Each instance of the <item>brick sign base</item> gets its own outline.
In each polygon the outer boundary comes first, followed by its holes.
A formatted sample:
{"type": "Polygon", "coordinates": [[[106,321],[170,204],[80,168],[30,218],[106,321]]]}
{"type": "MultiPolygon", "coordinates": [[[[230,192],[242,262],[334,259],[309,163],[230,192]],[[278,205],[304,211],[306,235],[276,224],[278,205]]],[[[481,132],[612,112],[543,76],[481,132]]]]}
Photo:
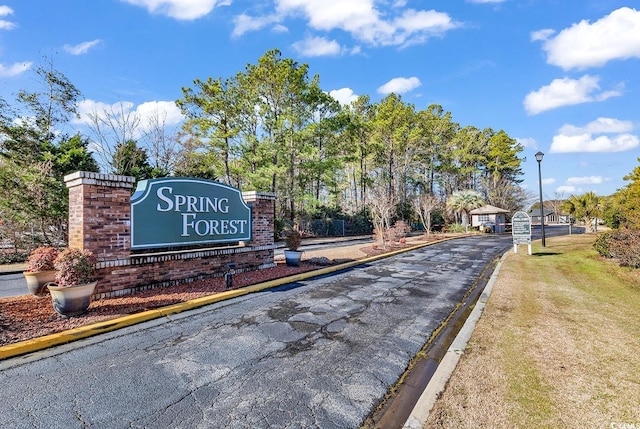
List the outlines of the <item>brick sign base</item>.
{"type": "Polygon", "coordinates": [[[135,181],[134,177],[85,172],[77,172],[65,177],[65,182],[69,190],[69,247],[91,250],[98,258],[97,273],[98,284],[94,298],[113,297],[158,287],[165,287],[223,275],[229,270],[228,264],[234,264],[234,272],[243,272],[274,267],[274,194],[250,192],[242,193],[243,201],[252,208],[252,241],[233,246],[135,253],[131,249],[131,217],[130,200],[135,181]]]}

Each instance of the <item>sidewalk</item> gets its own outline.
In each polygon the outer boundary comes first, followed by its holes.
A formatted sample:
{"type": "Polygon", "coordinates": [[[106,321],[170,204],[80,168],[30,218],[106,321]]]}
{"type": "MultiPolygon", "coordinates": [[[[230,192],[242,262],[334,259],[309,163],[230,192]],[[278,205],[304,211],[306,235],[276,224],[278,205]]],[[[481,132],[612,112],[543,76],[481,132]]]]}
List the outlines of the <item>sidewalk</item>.
{"type": "Polygon", "coordinates": [[[0,265],[0,275],[7,274],[16,274],[21,273],[26,270],[27,264],[25,263],[13,263],[15,264],[10,264],[0,265]]]}

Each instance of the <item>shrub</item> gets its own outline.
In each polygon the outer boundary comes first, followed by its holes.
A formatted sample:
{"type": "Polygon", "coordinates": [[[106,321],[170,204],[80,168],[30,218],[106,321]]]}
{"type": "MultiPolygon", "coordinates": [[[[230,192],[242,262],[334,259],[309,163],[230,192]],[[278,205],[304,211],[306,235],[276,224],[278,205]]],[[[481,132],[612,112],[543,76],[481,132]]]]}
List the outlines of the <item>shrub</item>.
{"type": "Polygon", "coordinates": [[[294,251],[298,249],[301,244],[302,235],[298,229],[295,227],[287,231],[285,238],[285,244],[288,249],[294,251]]]}
{"type": "Polygon", "coordinates": [[[34,272],[51,271],[55,269],[54,262],[59,253],[57,249],[47,246],[41,246],[43,247],[38,247],[31,252],[27,260],[27,272],[34,272]]]}
{"type": "Polygon", "coordinates": [[[58,271],[55,278],[57,284],[62,287],[75,286],[90,283],[94,281],[95,267],[97,260],[93,253],[88,250],[82,250],[74,248],[69,248],[62,251],[55,260],[54,266],[58,271]]]}
{"type": "Polygon", "coordinates": [[[407,223],[403,221],[398,221],[388,230],[390,241],[400,241],[400,239],[405,238],[410,231],[411,231],[411,227],[407,223]]]}
{"type": "Polygon", "coordinates": [[[634,268],[640,268],[640,230],[623,229],[616,231],[613,235],[612,240],[609,246],[611,257],[618,259],[621,266],[626,266],[634,268]]]}
{"type": "Polygon", "coordinates": [[[593,244],[593,248],[602,256],[607,258],[611,258],[610,248],[610,244],[612,240],[613,231],[608,231],[598,235],[598,236],[593,244]]]}
{"type": "Polygon", "coordinates": [[[0,265],[7,264],[22,263],[26,261],[28,257],[27,253],[19,252],[11,252],[9,253],[0,253],[0,265]]]}
{"type": "Polygon", "coordinates": [[[640,230],[626,229],[622,229],[603,233],[599,236],[594,243],[594,249],[601,255],[605,257],[617,259],[620,265],[635,268],[640,268],[640,230]]]}
{"type": "Polygon", "coordinates": [[[457,224],[449,224],[447,227],[447,232],[456,233],[462,233],[466,232],[466,228],[465,225],[455,223],[457,224]]]}

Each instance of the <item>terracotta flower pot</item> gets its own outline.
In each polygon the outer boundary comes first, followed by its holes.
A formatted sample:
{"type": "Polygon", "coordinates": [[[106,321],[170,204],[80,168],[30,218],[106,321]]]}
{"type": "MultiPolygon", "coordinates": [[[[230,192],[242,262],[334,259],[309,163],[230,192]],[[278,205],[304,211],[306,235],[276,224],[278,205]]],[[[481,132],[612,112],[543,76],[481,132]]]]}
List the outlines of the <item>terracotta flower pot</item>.
{"type": "Polygon", "coordinates": [[[54,281],[55,279],[56,270],[45,271],[31,272],[27,271],[23,272],[27,285],[29,292],[34,295],[39,296],[45,295],[47,291],[46,292],[45,284],[54,281]]]}
{"type": "Polygon", "coordinates": [[[87,284],[75,286],[63,287],[59,287],[52,283],[47,285],[51,295],[53,307],[57,313],[64,317],[69,317],[78,316],[86,312],[91,302],[91,298],[98,281],[87,284]]]}

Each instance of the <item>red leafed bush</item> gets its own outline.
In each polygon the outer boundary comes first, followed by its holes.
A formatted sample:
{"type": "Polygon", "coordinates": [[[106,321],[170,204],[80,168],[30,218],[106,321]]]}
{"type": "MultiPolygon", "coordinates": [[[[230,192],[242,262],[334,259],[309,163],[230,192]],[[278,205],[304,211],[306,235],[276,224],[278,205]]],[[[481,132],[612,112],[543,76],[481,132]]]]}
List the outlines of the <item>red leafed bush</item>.
{"type": "Polygon", "coordinates": [[[47,246],[43,246],[35,249],[31,252],[27,260],[27,272],[37,272],[54,270],[54,262],[59,253],[57,249],[47,246]]]}
{"type": "Polygon", "coordinates": [[[55,280],[60,287],[75,286],[94,282],[95,266],[97,259],[91,251],[87,250],[82,250],[75,248],[69,248],[62,251],[55,260],[54,266],[58,271],[55,280]]]}

